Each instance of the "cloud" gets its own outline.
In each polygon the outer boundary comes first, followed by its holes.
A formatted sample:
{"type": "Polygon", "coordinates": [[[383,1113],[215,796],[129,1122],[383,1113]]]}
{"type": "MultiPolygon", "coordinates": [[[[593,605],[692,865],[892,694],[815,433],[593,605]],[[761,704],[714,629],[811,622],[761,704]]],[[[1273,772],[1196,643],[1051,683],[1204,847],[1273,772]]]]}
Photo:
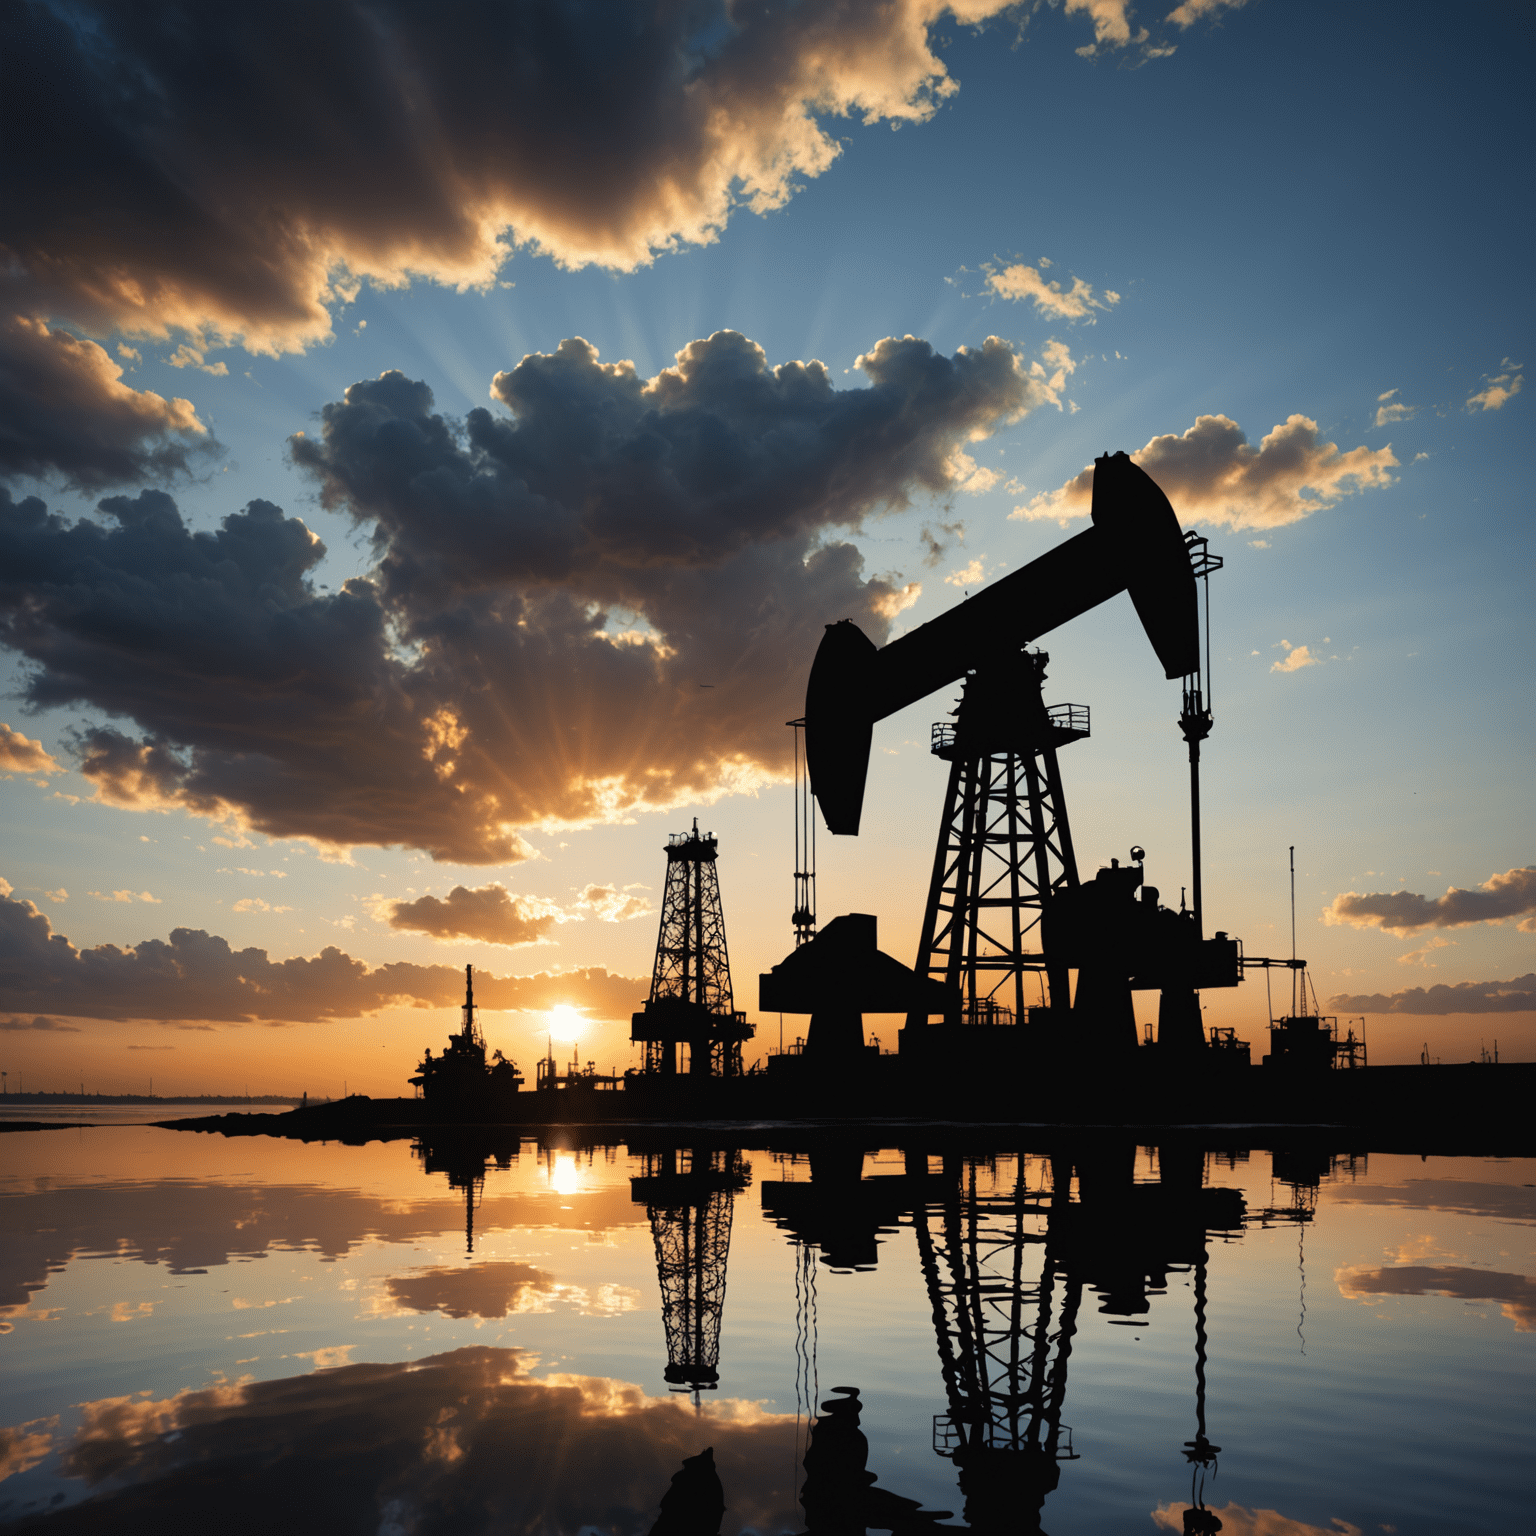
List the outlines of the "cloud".
{"type": "Polygon", "coordinates": [[[518,1350],[470,1347],[408,1363],[349,1363],[297,1377],[214,1385],[158,1399],[127,1395],[81,1404],[79,1428],[63,1448],[60,1472],[95,1497],[70,1504],[79,1531],[117,1531],[127,1522],[150,1528],[215,1529],[234,1504],[251,1527],[280,1528],[296,1509],[337,1530],[394,1528],[465,1531],[575,1530],[595,1520],[594,1492],[599,1490],[603,1529],[648,1530],[682,1460],[710,1446],[735,1526],[759,1530],[798,1529],[793,1479],[784,1474],[797,1458],[796,1418],[729,1396],[696,1409],[677,1393],[654,1396],[622,1380],[554,1372],[531,1375],[532,1357],[518,1350]]]}
{"type": "Polygon", "coordinates": [[[805,676],[825,622],[851,616],[878,643],[920,588],[891,574],[866,577],[858,549],[837,534],[881,510],[954,489],[967,446],[1057,396],[1071,360],[1055,345],[1031,364],[998,338],[945,357],[914,337],[882,339],[859,359],[868,387],[837,390],[820,362],[769,365],[760,347],[723,331],[686,347],[650,380],[574,338],[495,377],[492,391],[507,411],[472,410],[461,427],[436,413],[430,389],[395,372],[355,385],[324,411],[321,437],[294,439],[293,454],[331,505],[344,508],[372,535],[375,569],[328,593],[313,582],[326,549],[301,521],[259,500],[194,534],[162,490],[103,499],[100,520],[70,521],[0,491],[0,641],[29,660],[25,698],[38,707],[94,708],[115,721],[82,728],[72,750],[100,800],[141,811],[178,807],[274,837],[308,837],[324,847],[396,843],[464,864],[504,864],[529,855],[518,826],[587,823],[709,798],[786,773],[791,746],[781,722],[800,713],[805,676]]]}
{"type": "Polygon", "coordinates": [[[968,564],[949,573],[943,578],[946,584],[959,588],[966,588],[982,584],[985,579],[985,566],[986,556],[982,555],[971,560],[968,564]]]}
{"type": "MultiPolygon", "coordinates": [[[[369,1014],[390,1006],[450,1007],[462,999],[463,971],[454,965],[421,966],[398,961],[371,969],[333,946],[316,955],[272,961],[265,950],[251,947],[236,952],[224,938],[188,928],[173,929],[168,940],[149,939],[125,948],[107,944],[79,950],[30,902],[0,896],[0,1008],[21,1013],[38,1010],[79,1018],[245,1022],[262,1020],[300,1023],[369,1014]]],[[[577,1006],[602,1019],[626,1019],[648,991],[649,979],[624,977],[599,967],[521,976],[476,975],[477,1000],[487,1009],[539,1011],[561,1004],[577,1006]]]]}
{"type": "Polygon", "coordinates": [[[1291,673],[1306,667],[1320,664],[1320,659],[1311,655],[1308,645],[1293,646],[1290,642],[1282,640],[1280,644],[1287,652],[1283,659],[1274,662],[1270,668],[1271,672],[1291,673]]]}
{"type": "Polygon", "coordinates": [[[1453,947],[1457,941],[1452,941],[1437,937],[1432,937],[1419,949],[1407,952],[1397,957],[1397,964],[1402,965],[1422,964],[1429,968],[1435,968],[1434,963],[1427,960],[1426,956],[1444,947],[1453,947]]]}
{"type": "Polygon", "coordinates": [[[134,1051],[167,1051],[175,1049],[175,1046],[165,1045],[153,1045],[129,1044],[124,1048],[134,1051]]]}
{"type": "Polygon", "coordinates": [[[952,539],[964,543],[966,526],[962,519],[952,523],[935,522],[932,526],[924,524],[919,533],[919,540],[924,547],[923,565],[933,568],[938,565],[949,547],[947,540],[952,539]]]}
{"type": "Polygon", "coordinates": [[[640,1296],[628,1287],[606,1284],[593,1293],[581,1286],[558,1283],[549,1273],[521,1261],[492,1261],[456,1267],[431,1267],[384,1279],[384,1311],[393,1312],[439,1313],[457,1319],[496,1319],[515,1314],[549,1312],[556,1303],[573,1307],[585,1315],[608,1316],[635,1309],[640,1296]]]}
{"type": "Polygon", "coordinates": [[[575,909],[590,912],[601,921],[613,923],[643,917],[654,910],[648,898],[622,891],[613,886],[589,884],[582,890],[574,904],[575,909]]]}
{"type": "MultiPolygon", "coordinates": [[[[25,1304],[82,1255],[109,1251],[119,1260],[159,1266],[178,1276],[281,1250],[301,1251],[337,1260],[368,1242],[436,1246],[437,1238],[463,1229],[463,1199],[445,1181],[419,1186],[419,1195],[398,1199],[317,1185],[266,1183],[260,1201],[251,1201],[249,1188],[190,1177],[157,1181],[103,1176],[72,1182],[62,1174],[46,1187],[8,1196],[13,1223],[0,1250],[0,1309],[25,1304]]],[[[595,1235],[645,1223],[645,1208],[634,1206],[627,1183],[562,1194],[555,1190],[498,1193],[489,1188],[476,1212],[477,1230],[510,1232],[534,1229],[595,1235]]]]}
{"type": "Polygon", "coordinates": [[[1520,393],[1523,385],[1523,374],[1515,371],[1524,365],[1512,363],[1507,357],[1503,363],[1503,372],[1497,375],[1484,375],[1483,388],[1469,397],[1467,404],[1467,410],[1495,411],[1502,409],[1509,399],[1520,393]]]}
{"type": "Polygon", "coordinates": [[[0,722],[0,772],[47,775],[64,771],[63,767],[43,748],[40,740],[30,739],[4,722],[0,722]]]}
{"type": "Polygon", "coordinates": [[[16,62],[9,103],[34,148],[8,188],[0,235],[7,254],[0,301],[25,314],[61,316],[95,334],[184,335],[193,352],[233,340],[266,354],[303,348],[332,334],[332,312],[366,281],[391,288],[421,277],[461,288],[488,286],[516,248],[539,251],[564,266],[631,270],[668,251],[715,241],[736,209],[769,213],[834,164],[842,150],[830,118],[917,125],[959,89],[930,41],[943,17],[974,25],[1006,8],[1005,0],[811,3],[789,7],[629,7],[599,28],[580,7],[463,4],[450,28],[422,8],[359,0],[316,17],[312,8],[279,0],[256,33],[239,14],[201,6],[175,16],[88,2],[63,16],[41,6],[19,10],[7,40],[16,62]],[[219,60],[217,90],[209,83],[208,60],[219,60]],[[277,40],[303,35],[298,53],[277,40]]]}
{"type": "MultiPolygon", "coordinates": [[[[1292,523],[1331,506],[1348,495],[1394,483],[1389,470],[1399,465],[1389,446],[1375,451],[1362,446],[1342,453],[1336,444],[1322,441],[1316,422],[1296,413],[1263,437],[1256,449],[1238,424],[1223,415],[1201,416],[1185,434],[1158,436],[1130,456],[1163,488],[1184,523],[1200,520],[1237,529],[1269,529],[1292,523]]],[[[1091,465],[1061,487],[1014,510],[1012,518],[1067,520],[1089,515],[1093,471],[1091,465]]]]}
{"type": "Polygon", "coordinates": [[[1096,321],[1096,312],[1110,309],[1120,301],[1120,294],[1107,290],[1101,298],[1096,296],[1092,287],[1080,278],[1074,278],[1070,288],[1064,289],[1059,282],[1046,280],[1037,268],[1016,263],[1000,269],[988,262],[982,268],[987,274],[985,290],[998,297],[1012,301],[1030,300],[1041,314],[1057,319],[1096,321]]]}
{"type": "Polygon", "coordinates": [[[1374,419],[1374,425],[1379,428],[1413,417],[1416,408],[1393,398],[1399,394],[1399,390],[1395,388],[1378,395],[1378,405],[1374,419]]]}
{"type": "Polygon", "coordinates": [[[1095,43],[1076,49],[1078,55],[1092,58],[1100,49],[1119,48],[1144,43],[1149,35],[1145,28],[1133,33],[1130,22],[1132,10],[1127,0],[1065,0],[1065,14],[1087,13],[1094,23],[1095,43]]]}
{"type": "Polygon", "coordinates": [[[1429,988],[1414,987],[1389,994],[1340,994],[1329,999],[1327,1007],[1334,1012],[1437,1016],[1453,1014],[1479,1014],[1536,1011],[1536,972],[1507,981],[1469,982],[1435,985],[1429,988]]]}
{"type": "Polygon", "coordinates": [[[1516,1332],[1536,1332],[1536,1277],[1449,1265],[1407,1265],[1374,1269],[1362,1267],[1342,1268],[1334,1275],[1341,1295],[1348,1299],[1389,1296],[1445,1295],[1465,1301],[1500,1301],[1503,1316],[1514,1323],[1516,1332]]]}
{"type": "Polygon", "coordinates": [[[1185,29],[1208,17],[1218,16],[1223,10],[1241,8],[1247,0],[1181,0],[1180,4],[1166,16],[1165,20],[1185,29]]]}
{"type": "Polygon", "coordinates": [[[387,922],[394,929],[425,933],[442,940],[467,939],[509,946],[532,944],[543,940],[552,926],[562,918],[559,907],[537,897],[512,896],[503,885],[494,882],[478,888],[455,886],[444,900],[427,894],[413,901],[398,901],[388,904],[387,922]]]}
{"type": "Polygon", "coordinates": [[[553,1275],[521,1261],[497,1261],[456,1268],[430,1267],[405,1276],[389,1276],[384,1281],[386,1295],[396,1309],[421,1313],[438,1312],[458,1320],[473,1317],[492,1319],[518,1313],[548,1310],[548,1299],[558,1289],[553,1275]]]}
{"type": "MultiPolygon", "coordinates": [[[[1209,1508],[1221,1524],[1207,1526],[1212,1530],[1219,1529],[1227,1536],[1362,1536],[1361,1527],[1337,1517],[1332,1518],[1325,1527],[1287,1517],[1272,1509],[1251,1509],[1231,1502],[1219,1508],[1209,1508]]],[[[1154,1524],[1167,1531],[1182,1532],[1195,1527],[1185,1524],[1184,1514],[1193,1507],[1182,1501],[1156,1507],[1150,1514],[1154,1524]]],[[[1187,0],[1192,4],[1209,4],[1211,0],[1187,0]]]]}
{"type": "MultiPolygon", "coordinates": [[[[1352,891],[1339,894],[1323,913],[1324,923],[1362,927],[1377,926],[1389,932],[1409,934],[1425,928],[1451,928],[1482,922],[1497,923],[1536,912],[1536,866],[1525,866],[1492,875],[1482,886],[1470,889],[1451,887],[1438,899],[1404,891],[1364,894],[1352,891]]],[[[1536,933],[1536,914],[1518,924],[1520,932],[1536,933]]]]}
{"type": "Polygon", "coordinates": [[[0,1481],[28,1470],[46,1457],[52,1446],[52,1431],[57,1428],[58,1417],[54,1416],[7,1427],[0,1427],[0,1481]]]}
{"type": "Polygon", "coordinates": [[[292,911],[292,906],[286,905],[272,905],[260,898],[248,897],[236,901],[230,909],[236,913],[263,912],[282,913],[292,911]]]}
{"type": "Polygon", "coordinates": [[[0,1032],[65,1032],[80,1033],[79,1028],[45,1016],[35,1016],[30,1019],[13,1016],[9,1018],[0,1018],[0,1032]]]}
{"type": "Polygon", "coordinates": [[[0,321],[0,477],[53,476],[78,489],[90,489],[189,472],[194,457],[219,450],[188,400],[135,390],[122,382],[123,370],[100,345],[19,314],[0,321]]]}

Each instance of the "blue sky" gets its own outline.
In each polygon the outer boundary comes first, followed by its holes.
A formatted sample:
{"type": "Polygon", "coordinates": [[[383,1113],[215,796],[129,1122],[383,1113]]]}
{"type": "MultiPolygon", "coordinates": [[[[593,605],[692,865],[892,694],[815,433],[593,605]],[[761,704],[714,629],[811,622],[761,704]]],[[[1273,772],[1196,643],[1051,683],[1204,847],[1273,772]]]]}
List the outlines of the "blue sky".
{"type": "MultiPolygon", "coordinates": [[[[738,204],[703,243],[675,216],[674,247],[642,260],[616,243],[611,205],[581,186],[497,194],[545,243],[468,271],[482,286],[453,287],[467,259],[422,209],[409,174],[349,225],[344,172],[265,122],[227,152],[195,143],[199,102],[153,36],[99,31],[95,61],[148,59],[166,72],[169,125],[151,147],[231,230],[225,173],[280,210],[341,202],[330,244],[358,270],[415,264],[390,287],[343,270],[306,318],[278,317],[228,273],[199,278],[195,241],[179,294],[102,300],[101,271],[171,269],[177,216],[136,203],[142,238],[115,251],[111,207],[88,237],[39,195],[6,232],[10,310],[53,334],[97,342],[124,371],[112,398],[94,354],[68,353],[98,391],[57,389],[47,445],[6,450],[11,496],[109,526],[101,498],[169,490],[190,529],[208,531],[258,497],[303,520],[328,551],[306,579],[329,590],[374,571],[387,465],[345,458],[319,413],[388,369],[427,386],[440,415],[513,420],[491,378],[576,336],[648,380],[719,330],[750,337],[769,367],[820,359],[833,392],[871,389],[857,362],[886,338],[916,337],[943,360],[1003,339],[1013,370],[969,416],[934,416],[911,460],[828,459],[865,489],[807,512],[771,487],[742,537],[753,554],[850,544],[864,562],[847,603],[906,593],[889,633],[923,621],[1083,527],[1060,492],[1105,449],[1134,451],[1227,564],[1213,582],[1215,732],[1205,754],[1207,919],[1263,954],[1288,948],[1287,847],[1296,845],[1299,942],[1322,998],[1368,1018],[1374,1060],[1465,1059],[1496,1037],[1510,1057],[1535,1049],[1530,703],[1532,534],[1528,506],[1529,130],[1519,109],[1530,35],[1524,7],[1185,5],[1186,20],[1100,1],[1015,8],[972,28],[921,7],[851,7],[861,27],[840,56],[844,104],[878,102],[875,118],[807,109],[839,151],[813,175],[806,127],[744,105],[719,143],[750,173],[802,154],[769,212],[738,204]],[[154,411],[112,480],[67,445],[91,440],[122,387],[191,403],[201,435],[154,411]],[[217,440],[179,469],[152,449],[217,440]],[[305,472],[289,451],[299,432],[325,462],[305,472]],[[901,71],[915,38],[943,65],[901,71]]],[[[96,634],[83,660],[53,572],[6,587],[7,721],[59,767],[15,747],[4,795],[13,983],[0,1001],[9,1069],[32,1079],[193,1088],[392,1092],[448,1014],[396,1006],[364,1014],[318,981],[278,1027],[180,1010],[148,988],[142,1016],[81,982],[51,994],[36,913],[81,950],[201,930],[276,962],[333,945],[362,965],[479,966],[505,977],[548,975],[489,1030],[525,1058],[560,1000],[589,1012],[581,1049],[626,1064],[617,986],[557,978],[580,968],[648,975],[667,834],[699,818],[716,832],[739,1007],[790,943],[791,822],[781,729],[822,624],[854,613],[835,596],[786,599],[775,638],[733,653],[730,701],[673,677],[665,729],[602,748],[623,789],[603,807],[557,786],[566,735],[604,734],[605,699],[509,678],[498,756],[520,787],[505,835],[529,858],[434,857],[409,796],[345,808],[345,763],[401,750],[399,736],[338,723],[335,781],[310,764],[280,813],[259,810],[262,751],[190,779],[111,779],[77,733],[102,725],[189,762],[210,747],[193,695],[259,686],[210,672],[206,639],[96,634]],[[404,904],[502,885],[487,907],[510,944],[412,928],[404,904]],[[713,753],[658,779],[692,735],[713,753]]],[[[1079,857],[1088,871],[1140,842],[1165,897],[1188,881],[1187,791],[1177,703],[1123,597],[1049,636],[1049,698],[1090,704],[1095,733],[1062,756],[1079,857]]],[[[885,949],[912,959],[944,783],[926,731],[953,703],[946,692],[880,725],[862,836],[820,842],[820,912],[876,911],[885,949]]],[[[664,640],[701,669],[713,653],[686,615],[727,546],[694,557],[684,598],[662,509],[654,546],[600,594],[580,576],[518,575],[518,592],[600,608],[638,651],[664,640]]],[[[591,158],[596,186],[616,155],[651,236],[669,229],[664,187],[678,145],[592,146],[600,82],[532,118],[508,107],[507,143],[591,158]]],[[[817,38],[809,5],[780,55],[754,43],[758,14],[737,13],[737,66],[791,104],[817,38]]],[[[90,138],[52,151],[36,139],[60,205],[97,184],[90,138]]],[[[1266,1009],[1256,981],[1207,999],[1209,1017],[1259,1041],[1266,1009]]],[[[265,677],[250,705],[284,763],[282,682],[265,677]]],[[[401,665],[420,653],[431,597],[390,632],[401,665]]],[[[591,362],[559,384],[564,422],[586,411],[591,362]]],[[[346,105],[345,81],[297,79],[294,100],[346,105]]],[[[438,538],[455,512],[418,508],[399,540],[438,538]]],[[[479,601],[463,558],[442,611],[479,601]]],[[[254,262],[275,259],[247,229],[230,239],[254,262]]]]}

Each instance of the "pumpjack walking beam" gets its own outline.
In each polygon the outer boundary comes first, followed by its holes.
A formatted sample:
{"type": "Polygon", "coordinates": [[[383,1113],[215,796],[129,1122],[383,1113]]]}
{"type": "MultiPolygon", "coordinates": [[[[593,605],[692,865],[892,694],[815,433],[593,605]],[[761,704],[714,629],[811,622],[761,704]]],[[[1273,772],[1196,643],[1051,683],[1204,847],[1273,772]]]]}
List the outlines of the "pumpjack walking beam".
{"type": "Polygon", "coordinates": [[[1128,592],[1168,679],[1187,678],[1201,671],[1197,595],[1191,552],[1169,501],[1154,481],[1122,452],[1096,459],[1091,514],[1093,526],[925,624],[879,649],[849,620],[827,626],[808,680],[805,719],[806,752],[813,790],[833,834],[858,834],[874,723],[954,681],[987,660],[1011,654],[1120,593],[1128,592]]]}

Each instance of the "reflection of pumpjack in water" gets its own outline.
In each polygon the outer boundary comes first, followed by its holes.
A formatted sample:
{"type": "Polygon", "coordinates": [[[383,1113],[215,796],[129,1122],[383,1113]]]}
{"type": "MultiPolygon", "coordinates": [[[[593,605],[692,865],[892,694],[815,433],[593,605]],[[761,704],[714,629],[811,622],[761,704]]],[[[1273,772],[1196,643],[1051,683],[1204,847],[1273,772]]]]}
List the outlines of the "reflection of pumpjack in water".
{"type": "Polygon", "coordinates": [[[822,1403],[822,1416],[815,1421],[804,1459],[805,1478],[800,1497],[806,1515],[808,1536],[861,1536],[870,1527],[906,1536],[943,1529],[936,1523],[950,1518],[950,1511],[924,1511],[919,1503],[876,1486],[877,1476],[867,1470],[868,1441],[859,1426],[862,1407],[858,1387],[833,1387],[835,1397],[822,1403]]]}
{"type": "Polygon", "coordinates": [[[737,1152],[697,1148],[682,1154],[672,1148],[646,1155],[646,1173],[631,1181],[632,1199],[646,1206],[656,1251],[668,1359],[664,1377],[673,1389],[697,1393],[718,1387],[719,1348],[734,1197],[749,1181],[750,1171],[737,1152]],[[686,1170],[679,1166],[680,1155],[689,1159],[686,1170]]]}
{"type": "Polygon", "coordinates": [[[949,1411],[934,1420],[934,1449],[955,1463],[973,1531],[1039,1532],[1044,1500],[1059,1482],[1061,1461],[1075,1459],[1071,1430],[1061,1422],[1071,1348],[1084,1284],[1101,1295],[1101,1313],[1124,1318],[1147,1311],[1147,1290],[1163,1290],[1168,1269],[1191,1265],[1197,1269],[1200,1307],[1199,1432],[1190,1446],[1202,1466],[1215,1455],[1204,1434],[1203,1315],[1206,1232],[1240,1228],[1244,1214],[1239,1191],[1202,1188],[1202,1157],[1164,1148],[1157,1184],[1136,1184],[1132,1149],[1085,1158],[1054,1157],[1049,1194],[1030,1192],[1023,1158],[1012,1193],[997,1198],[978,1192],[975,1169],[949,1165],[950,1191],[936,1212],[923,1205],[914,1209],[914,1227],[934,1316],[949,1411]],[[1038,1273],[1025,1255],[1032,1245],[1043,1249],[1038,1273]],[[1075,1163],[1080,1199],[1069,1199],[1075,1163]]]}
{"type": "Polygon", "coordinates": [[[955,1463],[971,1529],[981,1531],[1038,1531],[1043,1500],[1058,1485],[1061,1461],[1075,1459],[1071,1430],[1061,1422],[1069,1360],[1081,1296],[1082,1280],[1065,1272],[1036,1218],[1067,1202],[1071,1162],[1056,1169],[1048,1202],[1028,1190],[1023,1159],[1012,1193],[999,1199],[978,1196],[975,1169],[953,1164],[949,1196],[935,1213],[925,1203],[914,1210],[914,1229],[934,1317],[949,1412],[934,1417],[933,1449],[955,1463]],[[1038,1275],[1026,1260],[1026,1250],[1036,1244],[1045,1249],[1038,1275]],[[1060,1314],[1055,1314],[1057,1278],[1064,1282],[1060,1314]]]}
{"type": "Polygon", "coordinates": [[[1197,1432],[1194,1441],[1184,1442],[1184,1455],[1191,1469],[1190,1507],[1184,1511],[1182,1520],[1184,1536],[1213,1536],[1222,1529],[1222,1521],[1203,1503],[1207,1471],[1214,1478],[1221,1447],[1212,1443],[1206,1435],[1206,1255],[1203,1247],[1194,1271],[1196,1338],[1196,1404],[1197,1432]]]}

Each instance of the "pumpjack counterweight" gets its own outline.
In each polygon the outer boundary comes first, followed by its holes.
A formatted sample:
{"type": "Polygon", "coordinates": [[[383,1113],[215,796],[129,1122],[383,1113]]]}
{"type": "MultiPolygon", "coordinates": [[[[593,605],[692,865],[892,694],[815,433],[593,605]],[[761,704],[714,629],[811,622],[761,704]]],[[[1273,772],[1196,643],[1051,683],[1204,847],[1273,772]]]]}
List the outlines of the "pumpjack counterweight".
{"type": "MultiPolygon", "coordinates": [[[[967,679],[954,722],[940,722],[933,727],[932,752],[952,764],[915,969],[960,991],[965,1023],[1010,1023],[1023,1020],[1035,986],[1026,989],[1026,976],[1048,978],[1050,1006],[1064,1011],[1069,1003],[1066,967],[1048,963],[1038,932],[1045,908],[1057,890],[1077,888],[1078,875],[1056,749],[1090,734],[1087,706],[1059,705],[1047,710],[1040,693],[1048,655],[1023,652],[980,668],[967,679]]],[[[909,1024],[923,1024],[927,1018],[912,1015],[909,1024]]]]}
{"type": "Polygon", "coordinates": [[[716,864],[719,841],[710,833],[700,834],[696,818],[691,833],[670,835],[666,846],[667,874],[650,995],[643,1010],[633,1015],[631,1040],[645,1044],[644,1071],[648,1074],[675,1075],[679,1070],[679,1045],[688,1047],[687,1071],[694,1076],[740,1076],[743,1070],[741,1045],[755,1030],[734,1008],[723,914],[716,864]]]}

